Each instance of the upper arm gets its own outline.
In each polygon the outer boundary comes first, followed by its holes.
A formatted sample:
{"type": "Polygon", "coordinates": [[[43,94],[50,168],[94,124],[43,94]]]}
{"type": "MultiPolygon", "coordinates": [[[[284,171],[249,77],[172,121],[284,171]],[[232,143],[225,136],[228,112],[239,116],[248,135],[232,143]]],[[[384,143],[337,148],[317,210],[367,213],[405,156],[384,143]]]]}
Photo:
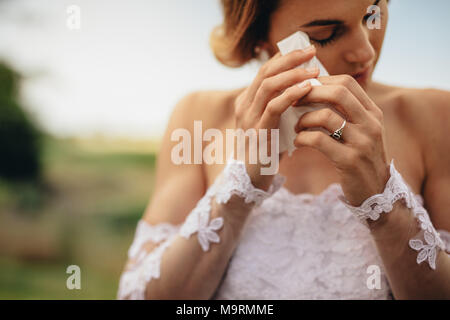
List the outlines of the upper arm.
{"type": "MultiPolygon", "coordinates": [[[[167,128],[163,137],[160,150],[158,154],[156,169],[156,176],[154,192],[150,200],[144,215],[144,220],[153,225],[160,223],[165,222],[177,225],[184,221],[188,213],[192,210],[203,195],[205,190],[205,186],[203,172],[201,164],[175,164],[171,157],[172,148],[177,145],[180,141],[171,141],[172,132],[177,129],[187,129],[192,137],[193,137],[193,121],[194,121],[198,93],[191,93],[178,102],[170,118],[167,128]]],[[[193,150],[193,139],[191,139],[191,150],[193,150]]]]}
{"type": "Polygon", "coordinates": [[[423,121],[426,128],[422,131],[424,135],[424,156],[426,167],[426,180],[424,186],[424,194],[425,204],[435,228],[450,231],[450,140],[448,134],[448,129],[450,126],[450,92],[435,90],[430,90],[426,93],[430,95],[427,104],[423,110],[427,113],[427,121],[423,121]]]}

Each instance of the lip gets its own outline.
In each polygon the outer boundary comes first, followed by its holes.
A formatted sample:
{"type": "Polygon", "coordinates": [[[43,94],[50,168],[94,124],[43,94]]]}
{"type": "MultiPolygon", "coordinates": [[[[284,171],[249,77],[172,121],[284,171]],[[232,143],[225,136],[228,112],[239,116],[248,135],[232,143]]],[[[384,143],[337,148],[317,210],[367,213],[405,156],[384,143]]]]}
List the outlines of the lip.
{"type": "Polygon", "coordinates": [[[371,67],[369,66],[361,71],[353,74],[351,76],[361,84],[366,82],[370,74],[371,67]]]}

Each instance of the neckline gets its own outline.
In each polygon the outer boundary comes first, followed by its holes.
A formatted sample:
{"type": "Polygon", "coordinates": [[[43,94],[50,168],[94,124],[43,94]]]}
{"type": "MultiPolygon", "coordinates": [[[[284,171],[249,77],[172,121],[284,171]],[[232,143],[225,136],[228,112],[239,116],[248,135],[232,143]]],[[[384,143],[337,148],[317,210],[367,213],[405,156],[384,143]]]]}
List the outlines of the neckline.
{"type": "MultiPolygon", "coordinates": [[[[323,191],[318,194],[310,193],[311,192],[298,193],[294,193],[288,189],[283,185],[279,189],[282,190],[290,197],[299,200],[316,200],[324,197],[330,193],[334,193],[334,191],[336,191],[341,195],[343,195],[342,187],[340,183],[336,182],[334,182],[327,185],[327,186],[323,191]]],[[[424,200],[421,194],[412,192],[414,196],[419,198],[422,204],[424,200]]]]}

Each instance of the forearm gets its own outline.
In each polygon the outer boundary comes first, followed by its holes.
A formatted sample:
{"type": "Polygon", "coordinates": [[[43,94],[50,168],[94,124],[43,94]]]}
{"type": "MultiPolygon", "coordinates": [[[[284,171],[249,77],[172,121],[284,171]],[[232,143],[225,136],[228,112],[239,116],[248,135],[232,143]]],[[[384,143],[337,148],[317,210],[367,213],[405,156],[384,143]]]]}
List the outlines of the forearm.
{"type": "Polygon", "coordinates": [[[390,176],[382,193],[373,195],[368,198],[358,207],[353,207],[343,195],[339,197],[352,213],[359,219],[368,226],[386,270],[387,276],[395,298],[399,299],[430,298],[450,299],[450,264],[449,257],[445,251],[448,249],[433,225],[423,203],[412,191],[401,175],[396,169],[392,160],[389,168],[390,176]]]}
{"type": "Polygon", "coordinates": [[[129,252],[129,266],[122,275],[119,286],[118,299],[175,299],[179,298],[190,299],[205,299],[211,297],[218,285],[230,258],[237,244],[242,229],[253,207],[261,204],[263,200],[272,195],[282,184],[283,178],[276,176],[271,178],[272,182],[267,191],[255,188],[246,172],[245,163],[230,159],[223,171],[188,215],[180,227],[167,224],[148,225],[144,220],[139,222],[135,237],[129,252]]]}
{"type": "Polygon", "coordinates": [[[253,205],[246,204],[242,198],[233,196],[227,204],[214,204],[211,213],[211,219],[218,217],[224,217],[223,227],[217,233],[220,238],[220,243],[213,243],[208,252],[203,251],[196,236],[191,236],[188,240],[178,234],[174,241],[164,253],[161,263],[161,271],[160,278],[152,280],[147,284],[146,299],[209,299],[217,288],[224,273],[230,258],[239,240],[239,236],[253,205]]]}
{"type": "Polygon", "coordinates": [[[397,201],[394,205],[392,211],[386,214],[382,214],[379,220],[373,221],[369,221],[370,230],[386,270],[387,276],[396,299],[450,299],[450,257],[444,250],[437,250],[436,265],[436,269],[432,270],[427,263],[418,264],[416,261],[418,252],[412,249],[408,245],[408,240],[412,238],[420,231],[417,220],[412,211],[401,201],[397,201]]]}

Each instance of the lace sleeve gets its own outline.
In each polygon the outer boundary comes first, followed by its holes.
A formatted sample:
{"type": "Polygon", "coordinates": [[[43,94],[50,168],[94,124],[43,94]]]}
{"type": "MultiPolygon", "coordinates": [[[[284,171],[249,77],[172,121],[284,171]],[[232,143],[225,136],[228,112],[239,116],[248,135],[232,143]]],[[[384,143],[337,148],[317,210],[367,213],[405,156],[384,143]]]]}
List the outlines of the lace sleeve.
{"type": "Polygon", "coordinates": [[[118,294],[118,299],[144,299],[145,288],[147,283],[154,278],[159,278],[160,274],[160,264],[164,251],[170,244],[178,232],[179,226],[166,223],[155,225],[151,225],[141,219],[138,224],[133,242],[128,252],[128,257],[129,261],[127,266],[120,279],[118,294]]]}
{"type": "Polygon", "coordinates": [[[395,168],[393,158],[390,165],[390,177],[382,194],[377,194],[372,196],[367,199],[358,207],[351,206],[344,196],[340,194],[339,198],[351,212],[365,224],[368,219],[375,220],[379,219],[381,213],[387,213],[392,211],[394,203],[399,200],[403,200],[407,207],[411,208],[420,229],[419,233],[413,238],[409,240],[409,247],[419,252],[416,260],[419,265],[425,260],[434,271],[436,267],[436,258],[438,250],[445,250],[446,246],[440,235],[435,229],[430,219],[427,211],[423,206],[419,198],[415,196],[408,185],[400,174],[395,168]]]}
{"type": "Polygon", "coordinates": [[[247,203],[253,203],[257,206],[279,189],[284,181],[282,176],[276,175],[268,191],[259,190],[253,186],[247,173],[243,162],[231,159],[227,163],[225,169],[187,217],[182,225],[175,225],[164,223],[152,226],[142,219],[138,224],[133,242],[128,252],[129,264],[121,276],[118,293],[118,299],[144,299],[147,284],[152,279],[160,277],[160,266],[163,254],[178,235],[187,239],[192,235],[196,233],[200,245],[203,251],[208,251],[211,243],[220,243],[220,238],[217,231],[221,229],[224,222],[223,217],[218,217],[210,221],[211,203],[213,199],[218,203],[227,203],[233,194],[242,198],[247,203]]]}

